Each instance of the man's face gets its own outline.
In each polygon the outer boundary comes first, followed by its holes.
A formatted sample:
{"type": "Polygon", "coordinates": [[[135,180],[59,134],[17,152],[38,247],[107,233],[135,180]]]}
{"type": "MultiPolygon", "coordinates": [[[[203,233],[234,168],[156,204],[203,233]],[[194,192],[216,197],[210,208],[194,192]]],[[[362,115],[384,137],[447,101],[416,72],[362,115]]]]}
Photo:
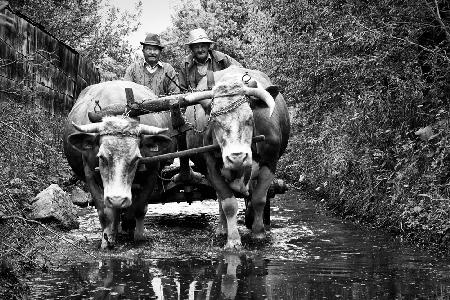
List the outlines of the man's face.
{"type": "Polygon", "coordinates": [[[145,61],[149,64],[153,66],[159,61],[161,53],[161,48],[157,46],[149,45],[144,45],[143,48],[143,53],[145,61]]]}
{"type": "Polygon", "coordinates": [[[195,43],[197,44],[192,44],[191,43],[190,48],[194,56],[198,61],[203,62],[207,59],[208,55],[208,51],[210,47],[210,43],[195,43]]]}

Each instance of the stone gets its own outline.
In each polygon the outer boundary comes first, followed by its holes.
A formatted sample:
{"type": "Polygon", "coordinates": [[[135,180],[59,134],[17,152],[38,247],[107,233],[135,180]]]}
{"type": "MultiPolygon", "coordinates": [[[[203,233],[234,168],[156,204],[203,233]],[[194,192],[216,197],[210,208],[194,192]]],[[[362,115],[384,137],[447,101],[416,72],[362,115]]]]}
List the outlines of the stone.
{"type": "Polygon", "coordinates": [[[85,207],[89,205],[92,201],[91,195],[80,188],[76,186],[71,190],[70,197],[72,203],[80,207],[85,207]]]}
{"type": "Polygon", "coordinates": [[[76,208],[72,203],[69,195],[65,192],[56,184],[52,184],[44,190],[39,193],[36,197],[32,199],[30,206],[30,213],[28,214],[28,218],[40,221],[53,221],[65,229],[75,229],[79,228],[79,223],[77,219],[77,212],[76,208]]]}

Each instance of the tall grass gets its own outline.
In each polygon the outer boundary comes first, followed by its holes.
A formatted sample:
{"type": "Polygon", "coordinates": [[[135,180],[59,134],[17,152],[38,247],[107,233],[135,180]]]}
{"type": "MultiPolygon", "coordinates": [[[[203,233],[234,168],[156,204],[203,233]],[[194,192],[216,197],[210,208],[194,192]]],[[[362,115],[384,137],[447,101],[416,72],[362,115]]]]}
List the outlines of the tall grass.
{"type": "Polygon", "coordinates": [[[69,167],[63,154],[62,145],[63,122],[64,116],[57,114],[53,115],[46,112],[23,99],[14,99],[8,98],[0,103],[0,237],[0,298],[20,297],[24,290],[25,285],[20,282],[21,274],[31,268],[46,266],[50,258],[45,256],[45,248],[52,245],[36,242],[42,239],[45,234],[42,228],[21,218],[25,215],[28,202],[38,193],[49,185],[54,183],[64,187],[68,183],[71,176],[69,167]]]}

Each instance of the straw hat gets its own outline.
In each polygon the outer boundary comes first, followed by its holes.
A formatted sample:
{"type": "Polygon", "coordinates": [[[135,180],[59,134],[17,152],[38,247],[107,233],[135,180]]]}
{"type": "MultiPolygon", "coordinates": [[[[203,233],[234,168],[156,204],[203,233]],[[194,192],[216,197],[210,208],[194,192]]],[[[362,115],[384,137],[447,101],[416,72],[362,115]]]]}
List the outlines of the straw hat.
{"type": "Polygon", "coordinates": [[[148,33],[144,41],[145,42],[140,42],[141,45],[150,45],[159,47],[162,49],[165,47],[163,46],[162,46],[159,35],[158,34],[150,33],[148,33]]]}
{"type": "Polygon", "coordinates": [[[214,43],[214,41],[210,40],[207,35],[204,29],[200,28],[198,28],[190,31],[189,34],[188,42],[185,44],[188,45],[200,43],[214,43]]]}

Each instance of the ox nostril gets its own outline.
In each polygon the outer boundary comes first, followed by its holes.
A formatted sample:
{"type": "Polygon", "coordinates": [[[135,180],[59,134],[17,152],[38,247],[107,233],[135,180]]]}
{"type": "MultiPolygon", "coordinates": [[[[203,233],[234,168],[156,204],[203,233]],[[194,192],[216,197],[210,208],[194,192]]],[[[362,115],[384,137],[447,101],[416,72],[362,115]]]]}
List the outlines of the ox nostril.
{"type": "Polygon", "coordinates": [[[117,196],[106,196],[105,199],[105,205],[106,207],[117,208],[125,208],[131,205],[131,200],[129,197],[117,196]]]}
{"type": "Polygon", "coordinates": [[[234,162],[235,161],[243,161],[245,158],[247,154],[242,152],[238,152],[240,153],[232,153],[231,156],[234,162]]]}
{"type": "Polygon", "coordinates": [[[123,200],[121,207],[124,208],[126,208],[130,206],[131,204],[131,199],[127,197],[126,196],[123,200]]]}
{"type": "Polygon", "coordinates": [[[249,154],[248,153],[240,152],[238,153],[231,153],[230,155],[226,156],[227,162],[233,164],[240,164],[244,163],[248,160],[249,156],[249,154]]]}

